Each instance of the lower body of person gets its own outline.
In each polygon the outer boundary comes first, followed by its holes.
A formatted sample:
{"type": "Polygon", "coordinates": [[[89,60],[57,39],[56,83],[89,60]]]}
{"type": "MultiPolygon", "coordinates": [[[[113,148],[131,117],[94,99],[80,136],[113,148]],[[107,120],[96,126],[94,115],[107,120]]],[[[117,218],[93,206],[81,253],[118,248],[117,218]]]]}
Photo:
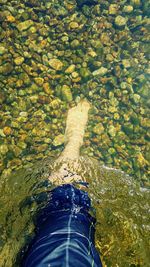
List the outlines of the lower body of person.
{"type": "Polygon", "coordinates": [[[38,220],[37,229],[37,233],[35,237],[24,256],[22,266],[25,267],[93,267],[103,267],[98,253],[95,248],[94,240],[95,230],[95,218],[89,214],[91,207],[91,202],[87,192],[79,189],[70,184],[65,184],[55,188],[51,192],[51,197],[46,207],[42,210],[38,220]]]}

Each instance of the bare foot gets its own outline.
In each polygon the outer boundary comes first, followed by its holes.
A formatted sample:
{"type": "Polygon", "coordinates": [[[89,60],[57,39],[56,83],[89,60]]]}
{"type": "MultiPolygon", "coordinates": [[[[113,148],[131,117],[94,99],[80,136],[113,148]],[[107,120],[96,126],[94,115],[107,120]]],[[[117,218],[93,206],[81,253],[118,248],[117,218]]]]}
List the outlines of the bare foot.
{"type": "Polygon", "coordinates": [[[68,112],[66,127],[65,136],[65,140],[66,146],[59,159],[57,160],[64,159],[69,159],[73,160],[78,158],[79,156],[79,152],[80,148],[83,143],[83,139],[85,131],[86,124],[88,119],[88,112],[90,108],[90,105],[88,101],[86,100],[82,100],[78,105],[70,109],[68,112]]]}
{"type": "Polygon", "coordinates": [[[80,181],[84,179],[82,177],[75,172],[71,172],[68,167],[69,165],[66,163],[70,161],[76,163],[79,157],[80,148],[83,143],[83,139],[85,131],[86,124],[88,119],[88,112],[90,108],[90,103],[86,100],[82,100],[78,105],[70,109],[68,112],[66,127],[65,136],[65,140],[66,146],[64,150],[56,162],[59,163],[63,163],[59,170],[59,171],[52,173],[49,179],[52,183],[57,184],[57,185],[67,183],[71,183],[74,181],[80,181]]]}

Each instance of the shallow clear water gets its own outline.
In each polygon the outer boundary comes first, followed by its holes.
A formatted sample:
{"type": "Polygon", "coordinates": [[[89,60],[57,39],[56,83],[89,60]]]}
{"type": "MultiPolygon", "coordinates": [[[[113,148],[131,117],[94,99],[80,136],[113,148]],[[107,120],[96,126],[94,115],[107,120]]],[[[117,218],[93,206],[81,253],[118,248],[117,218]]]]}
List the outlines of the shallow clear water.
{"type": "Polygon", "coordinates": [[[20,250],[30,241],[34,228],[33,222],[37,210],[44,206],[47,196],[47,188],[52,189],[46,180],[54,167],[53,160],[46,160],[47,157],[56,157],[64,148],[64,136],[67,111],[81,99],[85,97],[89,100],[92,106],[81,154],[98,159],[92,162],[82,159],[78,171],[89,179],[90,185],[88,190],[97,213],[97,225],[96,240],[97,248],[101,251],[103,263],[106,267],[135,266],[148,267],[150,261],[148,253],[149,243],[149,225],[148,216],[149,206],[148,189],[143,189],[135,184],[135,179],[140,184],[149,187],[150,159],[149,147],[150,133],[149,107],[150,103],[149,76],[150,71],[149,66],[149,21],[150,0],[130,0],[106,1],[98,0],[96,5],[77,7],[75,0],[55,0],[51,1],[27,0],[0,0],[0,172],[2,176],[0,180],[0,230],[1,236],[0,245],[1,249],[0,260],[0,265],[6,267],[19,266],[20,250]],[[122,170],[127,174],[102,167],[103,165],[122,170]],[[12,171],[20,168],[20,170],[9,176],[12,171]],[[26,165],[26,170],[21,168],[26,165]],[[39,163],[34,164],[37,159],[39,163]]]}
{"type": "MultiPolygon", "coordinates": [[[[101,166],[98,161],[85,157],[81,157],[77,166],[70,162],[69,168],[79,174],[89,182],[89,187],[87,190],[92,200],[94,209],[93,213],[96,213],[97,222],[96,231],[96,245],[101,255],[104,266],[140,266],[148,267],[150,259],[149,254],[149,212],[150,206],[149,189],[139,188],[131,178],[120,171],[101,166]]],[[[52,170],[57,170],[61,165],[55,164],[53,160],[46,160],[36,165],[30,170],[21,170],[13,176],[1,180],[1,203],[0,201],[1,211],[0,217],[1,223],[1,251],[0,258],[1,266],[19,266],[21,250],[30,242],[34,232],[34,225],[37,211],[45,205],[48,196],[47,192],[54,187],[46,180],[52,170]]]]}

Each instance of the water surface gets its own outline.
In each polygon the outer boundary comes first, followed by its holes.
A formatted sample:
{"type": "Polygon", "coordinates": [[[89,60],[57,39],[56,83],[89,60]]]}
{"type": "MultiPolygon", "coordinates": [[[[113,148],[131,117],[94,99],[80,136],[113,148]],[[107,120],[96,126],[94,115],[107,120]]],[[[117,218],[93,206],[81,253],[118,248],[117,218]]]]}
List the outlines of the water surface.
{"type": "MultiPolygon", "coordinates": [[[[117,266],[121,267],[126,266],[135,266],[148,267],[150,259],[149,256],[149,217],[148,215],[150,206],[149,193],[149,189],[141,188],[131,178],[120,171],[101,166],[98,161],[85,157],[81,157],[77,165],[69,163],[69,168],[73,171],[75,171],[89,182],[89,188],[87,190],[92,200],[93,208],[92,214],[95,214],[97,219],[96,234],[96,246],[101,255],[104,266],[117,266]]],[[[61,166],[48,159],[41,162],[36,165],[30,170],[22,170],[10,177],[1,180],[1,213],[0,217],[1,223],[1,252],[0,256],[1,266],[19,266],[20,262],[20,254],[21,250],[26,249],[34,234],[36,218],[37,211],[45,205],[48,200],[48,191],[54,187],[47,179],[52,170],[56,170],[61,166]]]]}

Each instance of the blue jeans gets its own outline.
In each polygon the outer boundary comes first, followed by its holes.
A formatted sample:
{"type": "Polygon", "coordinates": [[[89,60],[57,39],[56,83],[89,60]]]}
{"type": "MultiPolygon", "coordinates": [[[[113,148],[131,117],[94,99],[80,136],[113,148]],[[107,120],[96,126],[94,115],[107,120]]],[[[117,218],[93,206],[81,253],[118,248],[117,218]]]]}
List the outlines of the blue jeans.
{"type": "Polygon", "coordinates": [[[37,233],[24,258],[23,267],[93,267],[102,267],[102,263],[94,245],[95,224],[96,220],[89,213],[91,206],[90,198],[88,196],[87,192],[80,190],[69,184],[68,184],[57,187],[51,191],[51,198],[48,204],[41,212],[38,224],[39,225],[37,233]]]}

